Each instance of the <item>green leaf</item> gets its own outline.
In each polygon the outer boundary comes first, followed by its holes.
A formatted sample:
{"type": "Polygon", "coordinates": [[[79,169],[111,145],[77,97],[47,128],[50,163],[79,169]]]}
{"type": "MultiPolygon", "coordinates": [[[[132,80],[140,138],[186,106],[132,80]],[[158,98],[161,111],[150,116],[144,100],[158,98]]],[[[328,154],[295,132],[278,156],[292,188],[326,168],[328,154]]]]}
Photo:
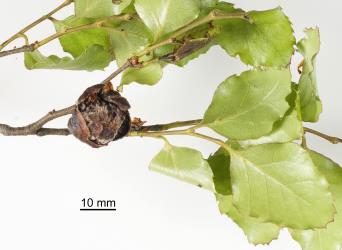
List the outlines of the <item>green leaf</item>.
{"type": "Polygon", "coordinates": [[[112,0],[76,0],[74,1],[75,5],[75,12],[77,17],[81,17],[94,18],[104,17],[113,15],[113,5],[112,0]]]}
{"type": "Polygon", "coordinates": [[[303,133],[303,129],[302,124],[298,117],[296,110],[292,110],[290,114],[284,117],[281,121],[276,123],[271,133],[257,139],[251,140],[239,141],[239,144],[243,147],[268,143],[281,143],[290,142],[295,140],[300,139],[303,133]]]}
{"type": "MultiPolygon", "coordinates": [[[[121,66],[130,58],[145,49],[149,45],[152,38],[150,32],[147,28],[141,21],[137,20],[132,20],[132,21],[123,23],[116,29],[111,32],[111,41],[118,65],[121,66]]],[[[124,72],[122,77],[121,84],[122,85],[128,84],[132,82],[135,82],[143,84],[152,85],[156,84],[161,78],[163,73],[161,63],[152,63],[142,68],[129,69],[124,72]]]]}
{"type": "Polygon", "coordinates": [[[217,9],[223,11],[227,13],[240,12],[244,12],[242,11],[244,10],[235,8],[234,4],[226,2],[218,2],[215,7],[215,9],[217,9]]]}
{"type": "Polygon", "coordinates": [[[259,244],[267,244],[278,237],[280,231],[280,227],[276,225],[271,223],[263,222],[259,219],[251,217],[247,215],[242,214],[235,208],[233,204],[231,195],[225,196],[221,195],[217,195],[218,202],[220,211],[222,214],[226,214],[229,217],[243,230],[247,237],[249,242],[256,245],[259,244]]]}
{"type": "Polygon", "coordinates": [[[337,213],[333,222],[327,225],[327,228],[322,229],[306,230],[294,230],[292,233],[293,238],[299,242],[303,250],[335,250],[342,249],[342,168],[336,163],[322,155],[312,151],[310,153],[312,159],[314,163],[318,168],[320,172],[324,174],[326,178],[330,185],[330,189],[334,197],[337,213]]]}
{"type": "Polygon", "coordinates": [[[217,8],[217,7],[219,0],[201,0],[201,10],[199,16],[200,17],[202,17],[210,13],[213,9],[217,8]]]}
{"type": "Polygon", "coordinates": [[[251,23],[241,20],[236,20],[235,19],[214,21],[214,26],[222,30],[216,35],[216,40],[227,53],[234,57],[238,55],[244,63],[257,67],[261,66],[272,67],[285,67],[290,64],[291,57],[294,52],[295,39],[293,35],[293,30],[290,22],[279,7],[268,11],[252,11],[248,13],[252,21],[251,23]]]}
{"type": "Polygon", "coordinates": [[[154,53],[153,53],[156,58],[160,58],[161,57],[166,56],[175,52],[179,46],[180,45],[171,44],[167,44],[165,45],[160,47],[154,50],[154,53]]]}
{"type": "Polygon", "coordinates": [[[124,9],[122,10],[122,14],[128,14],[135,15],[137,14],[134,6],[134,1],[132,0],[130,4],[124,9]]]}
{"type": "Polygon", "coordinates": [[[219,85],[214,95],[212,102],[205,114],[203,124],[211,128],[222,135],[232,139],[242,140],[258,138],[271,132],[273,128],[273,124],[284,116],[289,107],[286,98],[291,92],[291,75],[289,70],[276,70],[270,69],[265,71],[254,70],[245,72],[238,76],[232,76],[219,85]]]}
{"type": "Polygon", "coordinates": [[[284,144],[265,144],[248,148],[244,150],[234,151],[231,155],[231,174],[233,190],[233,202],[237,209],[243,214],[260,218],[262,221],[274,223],[282,227],[285,226],[297,229],[320,228],[324,227],[333,220],[335,212],[332,196],[328,189],[328,184],[323,175],[321,175],[314,165],[308,153],[297,144],[286,143],[284,144]]]}
{"type": "Polygon", "coordinates": [[[218,0],[201,0],[201,4],[202,8],[206,8],[210,7],[212,8],[216,6],[216,4],[220,1],[218,0]]]}
{"type": "Polygon", "coordinates": [[[115,15],[118,15],[122,13],[123,11],[124,10],[131,4],[132,0],[119,0],[118,2],[117,0],[117,4],[114,0],[113,3],[113,11],[115,15]]]}
{"type": "Polygon", "coordinates": [[[152,63],[145,66],[142,68],[135,68],[126,70],[123,74],[121,81],[121,85],[125,85],[134,82],[141,83],[139,84],[153,85],[160,81],[160,78],[161,80],[163,74],[163,70],[162,66],[158,63],[152,63]]]}
{"type": "Polygon", "coordinates": [[[130,20],[132,21],[122,23],[119,27],[111,32],[111,41],[112,45],[118,65],[121,66],[126,62],[128,58],[130,58],[145,49],[149,45],[152,38],[150,32],[142,22],[138,20],[130,20]]]}
{"type": "Polygon", "coordinates": [[[231,183],[230,170],[230,155],[225,149],[221,148],[214,154],[212,155],[207,160],[210,166],[213,173],[213,179],[216,192],[217,193],[223,195],[231,195],[232,193],[231,183]]]}
{"type": "Polygon", "coordinates": [[[103,70],[111,62],[111,58],[108,53],[104,50],[102,46],[95,45],[90,47],[84,53],[78,57],[74,59],[69,57],[65,57],[61,58],[54,55],[47,57],[43,55],[37,50],[37,51],[25,53],[25,66],[29,69],[53,69],[76,70],[88,70],[86,71],[103,70]]]}
{"type": "Polygon", "coordinates": [[[184,26],[192,21],[198,17],[200,12],[200,0],[189,0],[185,1],[181,0],[135,0],[135,7],[138,14],[151,31],[153,32],[155,40],[166,34],[174,31],[184,26]]]}
{"type": "MultiPolygon", "coordinates": [[[[68,34],[61,37],[59,39],[64,51],[70,53],[73,57],[77,57],[81,55],[86,50],[91,46],[95,45],[99,45],[101,46],[110,53],[110,47],[111,47],[109,34],[107,30],[98,28],[89,29],[68,34]]],[[[79,18],[72,16],[63,21],[57,21],[57,20],[53,22],[55,26],[57,32],[70,28],[84,25],[89,24],[96,22],[96,19],[88,18],[79,18]]]]}
{"type": "Polygon", "coordinates": [[[304,57],[304,65],[302,74],[299,83],[299,90],[301,101],[301,108],[303,121],[314,122],[318,121],[320,115],[322,111],[322,104],[319,98],[317,88],[317,84],[315,68],[316,62],[316,57],[319,52],[320,48],[320,37],[318,28],[314,29],[308,29],[305,31],[307,38],[302,39],[297,45],[299,51],[304,57]]]}
{"type": "Polygon", "coordinates": [[[234,206],[232,203],[232,196],[230,170],[230,156],[228,152],[224,149],[220,148],[216,153],[208,158],[208,162],[213,172],[214,177],[213,178],[216,192],[217,192],[216,196],[221,214],[225,214],[232,219],[242,228],[244,232],[247,236],[249,241],[254,244],[264,244],[268,243],[277,237],[279,233],[280,228],[272,223],[264,223],[259,219],[251,217],[250,216],[241,214],[234,206]]]}
{"type": "Polygon", "coordinates": [[[290,107],[285,116],[282,120],[278,121],[274,124],[272,132],[269,134],[253,140],[238,141],[239,145],[245,148],[252,145],[256,145],[268,143],[281,143],[290,142],[296,140],[301,139],[303,135],[303,128],[301,119],[300,114],[300,110],[299,97],[296,89],[297,85],[292,85],[294,86],[292,94],[288,98],[288,100],[290,107]]]}
{"type": "Polygon", "coordinates": [[[180,147],[176,147],[167,143],[166,143],[164,147],[153,159],[150,164],[149,168],[154,171],[176,178],[188,183],[201,187],[205,188],[211,191],[214,190],[212,178],[212,173],[210,168],[207,162],[202,157],[201,153],[198,151],[190,148],[180,147]]]}

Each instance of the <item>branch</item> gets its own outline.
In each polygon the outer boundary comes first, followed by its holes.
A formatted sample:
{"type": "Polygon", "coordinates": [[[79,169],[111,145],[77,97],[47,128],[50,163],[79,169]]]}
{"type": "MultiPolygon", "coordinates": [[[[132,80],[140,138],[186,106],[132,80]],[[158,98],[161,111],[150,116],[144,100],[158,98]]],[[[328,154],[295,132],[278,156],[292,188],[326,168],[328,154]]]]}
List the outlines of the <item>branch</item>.
{"type": "Polygon", "coordinates": [[[217,10],[214,10],[211,12],[206,16],[196,20],[189,24],[179,29],[174,33],[166,39],[159,42],[153,45],[152,45],[141,52],[137,57],[141,57],[150,53],[156,49],[157,49],[165,45],[167,45],[175,42],[176,38],[183,35],[188,32],[204,24],[211,22],[215,20],[230,19],[241,19],[246,21],[250,21],[250,19],[247,14],[248,13],[243,12],[235,13],[225,13],[221,11],[217,10]]]}
{"type": "Polygon", "coordinates": [[[47,37],[43,40],[34,42],[34,43],[10,50],[0,52],[0,57],[4,57],[7,56],[24,52],[32,52],[52,41],[65,35],[76,32],[84,30],[92,29],[97,28],[110,28],[105,26],[104,27],[104,23],[108,21],[115,20],[127,21],[132,19],[132,15],[126,14],[124,15],[116,16],[112,16],[101,19],[93,23],[77,26],[75,27],[67,28],[47,37]]]}
{"type": "MultiPolygon", "coordinates": [[[[140,58],[165,45],[174,43],[177,37],[181,36],[199,26],[212,21],[215,20],[235,18],[250,21],[246,13],[226,13],[215,10],[204,17],[194,21],[188,25],[178,30],[166,39],[151,46],[142,51],[138,56],[134,56],[128,59],[126,63],[120,67],[103,81],[101,83],[106,83],[110,81],[125,70],[131,67],[143,67],[147,62],[142,63],[138,61],[140,58]]],[[[0,134],[8,136],[31,135],[45,136],[46,135],[68,135],[71,133],[66,129],[41,128],[47,123],[52,120],[72,113],[75,108],[75,105],[59,111],[52,111],[36,122],[24,127],[11,127],[4,124],[0,124],[0,134]]],[[[33,51],[49,42],[66,34],[86,29],[104,27],[103,24],[108,18],[94,23],[67,29],[50,36],[38,42],[8,51],[0,52],[0,57],[28,51],[33,51]]],[[[148,131],[155,131],[151,133],[160,133],[157,131],[168,131],[167,133],[173,134],[177,132],[173,131],[169,131],[169,129],[194,125],[196,127],[202,120],[192,120],[190,121],[175,122],[167,124],[160,124],[148,126],[142,126],[139,131],[131,131],[130,135],[146,133],[148,131]]],[[[206,42],[186,43],[181,47],[180,51],[175,51],[175,60],[204,47],[210,39],[209,38],[206,42]]],[[[2,48],[8,44],[11,40],[22,34],[43,20],[45,20],[61,8],[73,2],[72,0],[67,0],[66,2],[47,15],[38,20],[32,25],[23,30],[4,43],[2,48]]],[[[121,16],[108,17],[125,20],[129,20],[132,18],[128,15],[121,16]]],[[[159,58],[155,58],[154,60],[159,60],[159,58]]]]}
{"type": "MultiPolygon", "coordinates": [[[[251,22],[250,18],[248,17],[247,13],[243,12],[235,13],[225,13],[221,11],[217,10],[213,10],[206,16],[202,18],[198,19],[187,25],[177,30],[167,38],[150,46],[146,48],[141,52],[134,56],[128,59],[126,63],[116,71],[120,70],[119,74],[128,68],[133,67],[139,68],[147,65],[152,62],[158,61],[159,60],[163,61],[167,61],[173,54],[167,55],[169,58],[155,58],[149,61],[145,62],[140,62],[141,58],[151,53],[155,50],[163,46],[175,43],[178,37],[183,35],[197,27],[215,20],[230,19],[240,19],[251,22]]],[[[187,47],[188,50],[192,50],[194,52],[204,47],[208,44],[211,39],[207,37],[206,41],[196,45],[191,48],[186,46],[186,42],[182,45],[187,47]]],[[[183,54],[181,57],[175,56],[171,61],[175,62],[182,59],[182,56],[186,56],[189,55],[190,51],[186,51],[187,54],[183,54]]],[[[114,73],[104,80],[102,83],[105,83],[111,80],[118,75],[115,71],[114,73]]],[[[122,91],[122,85],[120,85],[117,90],[120,92],[122,91]]],[[[180,51],[175,51],[174,54],[176,55],[180,51]]]]}
{"type": "Polygon", "coordinates": [[[4,51],[0,51],[0,57],[3,57],[15,54],[26,52],[33,52],[35,49],[36,43],[32,43],[34,44],[25,45],[21,47],[12,49],[10,50],[4,51]]]}
{"type": "MultiPolygon", "coordinates": [[[[71,114],[74,110],[75,109],[75,105],[74,105],[67,108],[60,110],[56,111],[54,110],[50,112],[46,115],[37,121],[33,123],[23,127],[12,127],[8,125],[4,124],[0,124],[0,134],[4,135],[5,136],[16,136],[37,135],[47,135],[50,133],[56,133],[56,130],[46,129],[43,130],[42,127],[47,123],[57,118],[71,114]]],[[[60,130],[59,133],[61,132],[60,130]]]]}
{"type": "MultiPolygon", "coordinates": [[[[55,119],[71,114],[75,110],[75,105],[66,108],[58,111],[53,110],[43,117],[37,121],[29,125],[22,127],[12,127],[8,125],[4,124],[0,124],[0,134],[7,136],[25,136],[29,135],[46,136],[50,135],[61,136],[67,136],[71,134],[67,128],[60,129],[54,128],[42,128],[45,124],[55,119]]],[[[184,135],[184,133],[188,135],[199,137],[193,130],[201,126],[202,119],[197,119],[193,120],[183,121],[178,121],[170,123],[162,124],[157,124],[144,126],[138,127],[140,128],[133,127],[128,136],[141,136],[158,137],[166,135],[184,135]],[[185,130],[179,130],[183,133],[179,133],[179,131],[172,131],[171,129],[183,127],[188,127],[193,126],[189,129],[185,130]]],[[[315,130],[305,127],[304,128],[304,132],[313,134],[318,136],[334,144],[342,143],[342,139],[337,137],[330,136],[315,130]]]]}
{"type": "MultiPolygon", "coordinates": [[[[60,129],[54,128],[43,128],[44,125],[49,122],[60,117],[72,114],[76,106],[74,105],[67,108],[57,111],[53,110],[43,117],[37,121],[29,125],[22,127],[12,127],[8,125],[4,124],[0,124],[0,134],[7,136],[26,136],[30,135],[45,136],[51,135],[62,136],[66,136],[71,134],[67,128],[60,129]]],[[[180,121],[164,124],[159,124],[146,126],[142,126],[137,130],[132,130],[131,133],[145,132],[152,131],[156,132],[159,131],[164,131],[180,127],[185,127],[194,125],[198,125],[202,120],[198,119],[199,120],[180,121]]]]}
{"type": "Polygon", "coordinates": [[[47,14],[38,19],[21,30],[12,36],[0,45],[0,51],[9,44],[13,41],[20,37],[21,37],[28,31],[42,22],[46,20],[54,14],[65,7],[71,4],[75,0],[65,0],[63,3],[53,10],[47,14]]]}
{"type": "Polygon", "coordinates": [[[304,127],[304,132],[306,133],[310,133],[320,137],[328,141],[333,144],[335,144],[342,143],[342,139],[337,137],[330,136],[320,132],[312,129],[310,128],[304,127]]]}
{"type": "Polygon", "coordinates": [[[39,136],[46,136],[50,135],[61,136],[67,136],[71,134],[69,130],[70,129],[65,128],[65,129],[46,128],[41,128],[41,129],[37,131],[36,135],[39,136]]]}

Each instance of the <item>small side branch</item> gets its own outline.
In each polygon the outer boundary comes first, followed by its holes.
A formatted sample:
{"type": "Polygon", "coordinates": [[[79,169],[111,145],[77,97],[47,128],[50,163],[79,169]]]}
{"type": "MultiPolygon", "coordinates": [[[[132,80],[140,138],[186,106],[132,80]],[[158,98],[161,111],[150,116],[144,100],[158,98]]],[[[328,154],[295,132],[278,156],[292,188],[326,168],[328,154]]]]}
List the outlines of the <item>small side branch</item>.
{"type": "Polygon", "coordinates": [[[209,23],[215,20],[234,19],[239,19],[251,22],[251,20],[248,15],[248,14],[244,12],[234,13],[226,13],[216,10],[214,10],[211,12],[206,16],[193,21],[193,22],[179,29],[166,39],[159,42],[148,47],[140,53],[139,52],[138,57],[141,57],[152,52],[153,51],[163,46],[174,43],[177,39],[177,37],[181,36],[194,29],[204,24],[209,23]]]}
{"type": "Polygon", "coordinates": [[[57,118],[71,114],[74,110],[75,109],[75,105],[74,105],[67,108],[60,110],[56,111],[54,110],[50,112],[46,115],[37,121],[33,123],[23,127],[12,127],[8,125],[4,124],[0,124],[0,134],[4,135],[5,136],[16,136],[37,135],[48,135],[54,133],[60,133],[57,135],[62,135],[60,134],[62,131],[64,136],[65,134],[65,130],[61,131],[59,131],[48,129],[42,129],[43,126],[47,123],[57,118]]]}
{"type": "Polygon", "coordinates": [[[42,22],[46,20],[54,14],[60,10],[74,2],[73,0],[65,0],[63,3],[47,14],[41,17],[18,32],[12,36],[0,45],[0,51],[4,48],[9,44],[18,38],[21,37],[28,31],[42,22]]]}
{"type": "Polygon", "coordinates": [[[87,24],[69,28],[67,28],[47,37],[40,41],[37,41],[31,44],[25,45],[21,47],[9,50],[4,51],[0,51],[0,57],[3,57],[15,54],[26,52],[32,52],[52,41],[68,34],[80,31],[92,29],[97,28],[105,28],[104,24],[108,21],[114,20],[123,21],[127,21],[132,19],[132,16],[128,14],[124,14],[126,15],[113,16],[107,17],[94,22],[94,23],[87,24]]]}
{"type": "Polygon", "coordinates": [[[3,57],[15,54],[27,52],[33,52],[35,50],[36,44],[37,43],[32,43],[34,44],[27,45],[21,46],[23,47],[16,48],[9,50],[4,51],[0,51],[0,57],[3,57]]]}
{"type": "Polygon", "coordinates": [[[168,130],[181,127],[184,127],[198,125],[202,120],[200,119],[196,119],[198,120],[181,121],[173,122],[174,123],[160,124],[146,126],[142,126],[140,130],[139,128],[139,131],[155,131],[155,132],[168,130]]]}
{"type": "Polygon", "coordinates": [[[310,133],[320,137],[328,141],[333,144],[337,144],[342,143],[342,139],[337,137],[330,136],[315,130],[310,128],[305,127],[304,129],[305,133],[310,133]]]}

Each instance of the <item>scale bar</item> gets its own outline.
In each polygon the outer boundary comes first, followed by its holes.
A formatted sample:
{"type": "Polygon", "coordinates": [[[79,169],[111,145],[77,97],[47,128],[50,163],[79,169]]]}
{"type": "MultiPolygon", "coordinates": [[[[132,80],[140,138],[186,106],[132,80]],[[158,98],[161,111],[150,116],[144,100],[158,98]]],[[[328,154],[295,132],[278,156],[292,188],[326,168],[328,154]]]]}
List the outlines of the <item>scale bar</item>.
{"type": "Polygon", "coordinates": [[[108,209],[101,209],[97,208],[95,209],[81,208],[80,211],[116,211],[116,208],[108,209]]]}

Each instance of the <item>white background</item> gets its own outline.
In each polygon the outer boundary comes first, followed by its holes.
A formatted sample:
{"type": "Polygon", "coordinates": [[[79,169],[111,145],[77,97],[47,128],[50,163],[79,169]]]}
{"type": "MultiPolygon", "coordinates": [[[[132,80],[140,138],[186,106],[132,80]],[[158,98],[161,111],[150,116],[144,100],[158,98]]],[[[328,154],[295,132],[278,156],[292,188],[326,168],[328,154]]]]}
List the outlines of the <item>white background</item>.
{"type": "MultiPolygon", "coordinates": [[[[97,150],[93,149],[71,137],[22,138],[0,137],[0,249],[13,250],[21,249],[50,250],[72,249],[83,250],[107,250],[111,249],[126,250],[162,250],[253,249],[299,249],[298,244],[291,240],[286,230],[282,231],[280,239],[267,246],[254,247],[248,243],[241,230],[229,220],[219,214],[213,195],[207,192],[167,177],[150,172],[147,167],[150,160],[161,148],[162,142],[154,139],[128,138],[112,144],[108,147],[97,150]],[[118,212],[80,212],[81,199],[90,197],[97,199],[116,199],[118,212]]],[[[132,105],[131,114],[151,123],[167,122],[201,117],[209,103],[217,85],[228,76],[247,69],[237,60],[230,58],[220,49],[215,47],[208,54],[189,64],[184,70],[169,65],[165,70],[163,80],[155,87],[132,85],[125,88],[125,95],[132,105]]],[[[85,88],[101,81],[116,67],[113,63],[105,72],[76,72],[43,70],[29,71],[24,68],[22,55],[0,59],[0,121],[14,125],[23,125],[38,118],[53,108],[59,109],[71,105],[85,88]]],[[[324,112],[319,123],[310,126],[330,134],[342,137],[341,98],[342,89],[341,74],[342,43],[341,18],[342,2],[337,0],[315,1],[306,0],[296,1],[260,1],[236,1],[237,6],[247,9],[264,9],[282,6],[293,22],[297,38],[301,38],[304,27],[320,26],[323,46],[318,59],[318,75],[320,95],[324,105],[324,112]]],[[[30,0],[26,1],[10,1],[0,0],[0,40],[4,40],[28,23],[52,9],[61,1],[30,0]]],[[[310,136],[309,145],[342,163],[342,145],[334,145],[310,136]]],[[[206,157],[215,150],[217,146],[196,139],[182,138],[171,139],[175,144],[193,146],[200,149],[206,157]]],[[[53,31],[52,25],[46,22],[30,34],[34,39],[38,39],[53,31]]],[[[43,52],[51,53],[60,50],[56,43],[41,48],[43,52]]],[[[65,126],[66,119],[52,122],[51,126],[65,126]]],[[[62,18],[72,12],[70,8],[55,17],[62,18]]],[[[295,57],[295,66],[301,58],[295,57]]]]}

